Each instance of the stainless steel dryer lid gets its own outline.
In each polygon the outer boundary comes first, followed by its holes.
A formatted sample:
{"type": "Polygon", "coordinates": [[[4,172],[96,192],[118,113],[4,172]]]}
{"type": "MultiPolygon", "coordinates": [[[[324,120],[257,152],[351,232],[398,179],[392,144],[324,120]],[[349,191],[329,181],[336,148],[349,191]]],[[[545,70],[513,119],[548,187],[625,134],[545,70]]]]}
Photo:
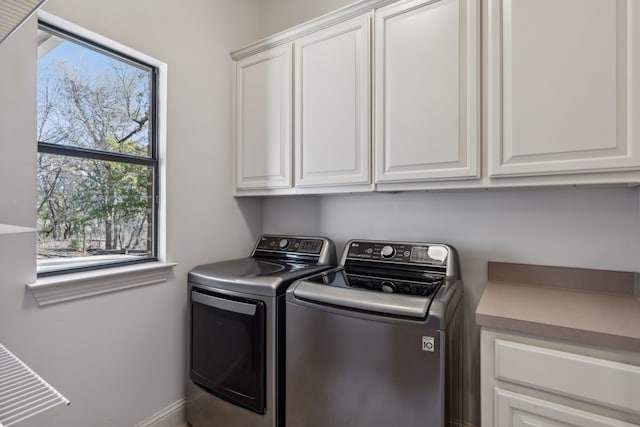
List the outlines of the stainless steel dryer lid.
{"type": "Polygon", "coordinates": [[[277,260],[266,260],[250,258],[239,259],[197,266],[189,272],[188,278],[189,282],[211,288],[264,296],[275,296],[285,292],[287,286],[297,279],[323,271],[332,267],[323,265],[313,265],[277,260]]]}
{"type": "Polygon", "coordinates": [[[263,234],[258,240],[250,257],[237,259],[197,266],[189,272],[188,279],[190,283],[207,287],[213,290],[217,289],[262,296],[274,296],[283,294],[293,281],[311,275],[336,266],[335,244],[325,237],[289,235],[283,235],[263,234]]]}

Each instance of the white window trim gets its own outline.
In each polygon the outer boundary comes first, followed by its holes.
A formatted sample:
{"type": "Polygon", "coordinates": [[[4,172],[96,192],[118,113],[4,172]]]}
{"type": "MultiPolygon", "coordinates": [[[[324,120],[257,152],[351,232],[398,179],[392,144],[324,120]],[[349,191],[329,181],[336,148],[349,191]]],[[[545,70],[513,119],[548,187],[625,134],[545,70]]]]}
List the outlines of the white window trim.
{"type": "Polygon", "coordinates": [[[68,301],[130,288],[162,283],[167,281],[176,263],[150,262],[133,265],[59,275],[41,278],[34,283],[26,285],[33,294],[40,306],[68,301]]]}
{"type": "Polygon", "coordinates": [[[0,235],[5,234],[14,234],[21,233],[36,232],[35,228],[19,226],[8,224],[0,224],[0,235]]]}
{"type": "Polygon", "coordinates": [[[130,288],[166,282],[175,264],[166,260],[166,187],[167,109],[167,75],[168,69],[167,64],[138,51],[51,14],[43,10],[38,10],[38,19],[47,23],[81,36],[139,60],[157,68],[157,140],[159,184],[157,262],[150,262],[119,267],[114,267],[82,272],[70,273],[40,278],[36,282],[27,285],[40,305],[52,304],[130,288]]]}

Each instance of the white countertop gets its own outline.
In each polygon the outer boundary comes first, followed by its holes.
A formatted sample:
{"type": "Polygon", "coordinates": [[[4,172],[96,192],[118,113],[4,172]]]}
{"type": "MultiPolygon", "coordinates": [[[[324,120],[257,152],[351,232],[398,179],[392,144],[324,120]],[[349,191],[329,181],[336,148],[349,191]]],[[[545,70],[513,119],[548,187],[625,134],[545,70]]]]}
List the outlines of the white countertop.
{"type": "Polygon", "coordinates": [[[597,270],[573,269],[561,268],[567,282],[565,287],[560,283],[549,284],[540,283],[544,276],[537,274],[542,272],[554,274],[556,267],[522,266],[520,279],[517,264],[490,263],[489,280],[476,311],[476,321],[480,326],[498,329],[503,329],[551,338],[574,341],[586,344],[632,350],[640,350],[640,298],[633,293],[636,273],[612,272],[597,270]],[[500,274],[504,265],[510,269],[509,274],[500,274]],[[539,270],[531,275],[531,267],[539,270]]]}

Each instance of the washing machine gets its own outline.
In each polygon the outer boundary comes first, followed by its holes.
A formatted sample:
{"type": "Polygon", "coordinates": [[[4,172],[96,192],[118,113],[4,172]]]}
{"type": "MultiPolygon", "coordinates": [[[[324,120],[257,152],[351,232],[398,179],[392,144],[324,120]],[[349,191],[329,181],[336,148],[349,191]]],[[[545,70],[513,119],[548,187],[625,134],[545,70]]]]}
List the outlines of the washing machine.
{"type": "Polygon", "coordinates": [[[250,257],[198,266],[191,270],[188,275],[190,302],[189,377],[199,390],[186,401],[187,422],[194,427],[284,427],[284,400],[285,292],[288,286],[296,280],[336,266],[335,246],[329,239],[321,237],[263,235],[258,240],[250,257]]]}
{"type": "Polygon", "coordinates": [[[462,416],[462,305],[463,289],[456,250],[451,245],[414,242],[352,240],[345,246],[340,267],[295,282],[286,292],[286,424],[291,427],[441,427],[460,424],[462,416]]]}

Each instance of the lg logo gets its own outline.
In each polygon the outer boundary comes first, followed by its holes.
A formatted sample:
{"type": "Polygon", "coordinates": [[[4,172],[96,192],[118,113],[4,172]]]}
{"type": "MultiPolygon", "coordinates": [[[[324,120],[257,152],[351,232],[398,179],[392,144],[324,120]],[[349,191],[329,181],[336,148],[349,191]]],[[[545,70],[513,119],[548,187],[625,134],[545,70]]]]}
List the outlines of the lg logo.
{"type": "Polygon", "coordinates": [[[434,337],[423,336],[422,339],[422,351],[433,352],[434,352],[435,341],[434,337]]]}

